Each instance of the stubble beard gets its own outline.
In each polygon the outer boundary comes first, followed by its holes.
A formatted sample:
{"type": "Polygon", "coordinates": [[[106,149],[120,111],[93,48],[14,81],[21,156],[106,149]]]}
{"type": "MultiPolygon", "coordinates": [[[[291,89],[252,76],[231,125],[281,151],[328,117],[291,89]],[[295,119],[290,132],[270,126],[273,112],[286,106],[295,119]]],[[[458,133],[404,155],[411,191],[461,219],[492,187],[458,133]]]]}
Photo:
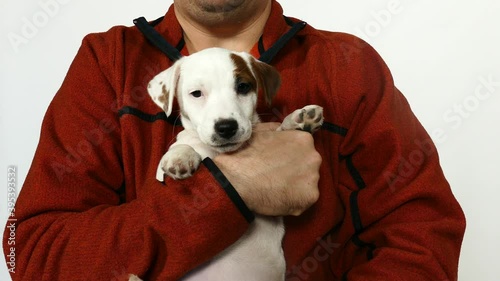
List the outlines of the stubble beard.
{"type": "Polygon", "coordinates": [[[199,21],[204,23],[205,26],[210,27],[218,27],[221,23],[232,24],[238,24],[247,17],[249,16],[247,10],[248,3],[244,0],[199,0],[193,10],[195,11],[198,10],[197,17],[199,21]]]}
{"type": "Polygon", "coordinates": [[[226,13],[233,12],[239,8],[246,1],[244,0],[219,0],[215,1],[211,0],[200,0],[199,3],[200,7],[204,12],[209,13],[226,13]]]}

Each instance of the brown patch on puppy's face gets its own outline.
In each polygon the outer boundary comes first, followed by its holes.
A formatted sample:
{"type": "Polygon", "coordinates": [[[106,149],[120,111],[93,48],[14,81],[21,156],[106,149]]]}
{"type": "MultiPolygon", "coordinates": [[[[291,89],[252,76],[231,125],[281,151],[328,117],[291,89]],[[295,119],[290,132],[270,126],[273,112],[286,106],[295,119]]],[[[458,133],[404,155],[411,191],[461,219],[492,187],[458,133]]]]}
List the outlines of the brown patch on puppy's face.
{"type": "Polygon", "coordinates": [[[231,58],[235,66],[234,74],[236,82],[236,91],[243,94],[246,92],[261,90],[267,104],[270,105],[280,86],[281,82],[280,76],[277,70],[273,67],[265,63],[259,61],[252,57],[250,57],[250,66],[243,58],[238,55],[233,53],[231,54],[231,58]]]}
{"type": "Polygon", "coordinates": [[[252,73],[252,72],[246,61],[242,57],[234,53],[230,55],[233,62],[235,66],[234,72],[235,82],[235,91],[239,94],[246,94],[250,92],[256,92],[258,85],[256,79],[252,73]]]}

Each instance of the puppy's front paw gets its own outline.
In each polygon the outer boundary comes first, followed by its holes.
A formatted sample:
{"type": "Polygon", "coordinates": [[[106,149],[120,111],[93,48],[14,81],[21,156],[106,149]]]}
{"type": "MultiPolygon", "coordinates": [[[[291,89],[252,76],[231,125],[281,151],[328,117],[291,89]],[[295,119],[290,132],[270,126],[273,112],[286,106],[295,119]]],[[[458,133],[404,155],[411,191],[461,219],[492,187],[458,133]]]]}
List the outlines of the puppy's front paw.
{"type": "Polygon", "coordinates": [[[166,174],[172,178],[177,180],[187,178],[193,175],[198,168],[201,162],[201,157],[191,146],[185,145],[180,144],[170,148],[168,152],[163,156],[159,164],[156,177],[158,181],[163,181],[164,174],[166,174]]]}
{"type": "Polygon", "coordinates": [[[279,130],[292,130],[294,129],[306,131],[313,133],[319,129],[323,123],[324,120],[323,115],[323,107],[316,105],[309,105],[296,110],[286,117],[278,129],[279,130]]]}
{"type": "Polygon", "coordinates": [[[129,276],[129,280],[127,281],[141,281],[143,280],[138,277],[138,276],[131,274],[129,276]]]}

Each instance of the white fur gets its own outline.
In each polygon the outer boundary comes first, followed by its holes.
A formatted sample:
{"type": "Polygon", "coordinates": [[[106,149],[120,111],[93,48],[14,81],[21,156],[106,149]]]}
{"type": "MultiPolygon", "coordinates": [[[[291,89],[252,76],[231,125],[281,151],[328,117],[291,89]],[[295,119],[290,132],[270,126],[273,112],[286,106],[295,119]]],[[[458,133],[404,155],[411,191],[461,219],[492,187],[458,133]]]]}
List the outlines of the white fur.
{"type": "MultiPolygon", "coordinates": [[[[258,70],[252,67],[257,61],[247,53],[237,53],[218,48],[213,48],[202,51],[181,59],[168,69],[156,76],[150,83],[148,90],[154,102],[165,111],[167,115],[171,114],[174,94],[177,98],[181,111],[181,119],[184,130],[178,134],[176,141],[162,158],[157,169],[157,179],[163,182],[164,174],[176,179],[183,179],[191,176],[204,157],[215,157],[217,154],[237,150],[251,137],[253,127],[260,119],[255,111],[257,99],[257,88],[245,95],[238,94],[235,90],[236,79],[234,75],[235,66],[231,58],[231,54],[236,54],[245,60],[255,78],[259,75],[258,70]],[[219,138],[214,128],[217,121],[229,119],[235,120],[239,128],[230,139],[219,138]],[[202,96],[197,98],[190,94],[194,91],[200,91],[202,96]],[[168,91],[168,99],[164,96],[168,91]]],[[[257,216],[244,235],[235,243],[210,261],[190,273],[181,280],[190,281],[283,281],[285,277],[286,265],[281,244],[285,232],[282,218],[257,216]]],[[[314,105],[296,111],[286,118],[279,130],[304,128],[304,123],[312,125],[316,131],[322,123],[322,108],[314,105]]],[[[131,275],[130,280],[138,280],[137,276],[131,275]]]]}

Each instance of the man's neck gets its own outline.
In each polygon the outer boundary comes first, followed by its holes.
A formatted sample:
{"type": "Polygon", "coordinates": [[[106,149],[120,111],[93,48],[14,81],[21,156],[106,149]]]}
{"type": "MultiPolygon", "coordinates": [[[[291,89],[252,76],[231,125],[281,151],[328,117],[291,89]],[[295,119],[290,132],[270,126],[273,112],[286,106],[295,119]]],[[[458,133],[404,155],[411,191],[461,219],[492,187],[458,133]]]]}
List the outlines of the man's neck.
{"type": "Polygon", "coordinates": [[[258,42],[271,11],[271,1],[268,1],[266,5],[260,8],[258,12],[253,11],[253,16],[249,17],[244,21],[238,22],[232,19],[222,19],[217,24],[207,25],[195,20],[184,14],[176,10],[176,16],[183,30],[185,43],[189,53],[194,53],[201,50],[212,47],[220,47],[235,51],[242,51],[249,52],[256,42],[258,42]]]}

